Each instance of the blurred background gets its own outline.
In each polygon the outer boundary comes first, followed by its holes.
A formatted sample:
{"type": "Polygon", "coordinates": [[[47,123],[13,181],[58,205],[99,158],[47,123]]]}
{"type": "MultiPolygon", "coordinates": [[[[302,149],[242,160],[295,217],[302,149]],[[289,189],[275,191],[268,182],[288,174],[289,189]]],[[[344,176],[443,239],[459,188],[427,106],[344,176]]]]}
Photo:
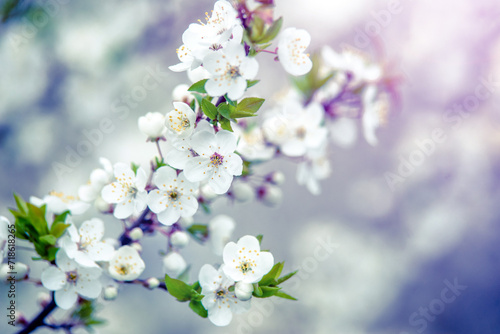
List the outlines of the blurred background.
{"type": "MultiPolygon", "coordinates": [[[[312,36],[311,52],[327,44],[337,50],[345,43],[365,51],[403,77],[400,89],[402,103],[378,132],[379,146],[371,147],[361,138],[349,149],[331,147],[332,176],[322,182],[322,195],[314,196],[295,182],[296,165],[281,160],[265,166],[261,171],[282,170],[286,175],[282,205],[272,209],[259,203],[240,205],[221,199],[216,202],[214,213],[227,213],[238,222],[233,237],[264,233],[264,246],[286,262],[285,271],[300,270],[300,274],[285,287],[300,301],[255,302],[251,312],[235,317],[229,327],[219,328],[193,314],[186,304],[179,303],[163,291],[150,291],[138,286],[124,286],[115,302],[104,302],[99,315],[109,323],[96,329],[101,333],[235,333],[443,334],[500,333],[500,206],[500,4],[495,0],[392,1],[386,0],[321,1],[276,0],[276,15],[284,15],[284,25],[307,29],[312,36]]],[[[213,8],[213,1],[148,0],[136,1],[84,1],[53,0],[36,2],[39,9],[28,16],[22,11],[33,2],[22,1],[0,28],[0,214],[10,216],[7,208],[15,205],[11,193],[41,197],[54,190],[74,195],[103,156],[114,162],[133,161],[147,165],[155,150],[137,129],[137,118],[150,111],[169,112],[175,85],[189,82],[185,73],[170,72],[167,67],[178,62],[175,50],[181,43],[182,31],[213,8]],[[70,156],[88,136],[104,126],[107,132],[97,137],[81,161],[70,156]],[[147,75],[154,77],[158,85],[149,91],[142,88],[147,75]],[[70,167],[61,171],[59,163],[70,167]]],[[[252,90],[261,96],[269,99],[289,81],[280,67],[269,58],[261,57],[258,78],[263,81],[252,90]]],[[[144,277],[161,275],[161,257],[157,251],[165,247],[162,237],[153,237],[143,248],[147,266],[144,277]]],[[[29,319],[40,310],[34,301],[41,288],[19,282],[17,306],[29,319]]],[[[192,265],[192,280],[203,263],[215,263],[221,260],[194,242],[182,254],[192,265]]],[[[107,217],[107,236],[118,236],[120,223],[107,217]]],[[[18,250],[18,261],[30,262],[31,253],[18,250]]],[[[13,332],[2,314],[0,333],[13,332]]],[[[36,278],[46,264],[35,263],[31,270],[36,278]]],[[[2,311],[8,290],[1,287],[2,311]]],[[[207,222],[210,217],[201,214],[197,219],[207,222]]]]}

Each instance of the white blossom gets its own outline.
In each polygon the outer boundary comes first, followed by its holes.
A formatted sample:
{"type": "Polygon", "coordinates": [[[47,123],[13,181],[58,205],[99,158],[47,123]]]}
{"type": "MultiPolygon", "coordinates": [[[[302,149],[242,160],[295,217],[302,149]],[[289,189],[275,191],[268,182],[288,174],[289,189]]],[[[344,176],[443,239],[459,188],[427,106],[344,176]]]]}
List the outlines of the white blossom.
{"type": "Polygon", "coordinates": [[[102,287],[101,283],[99,279],[102,273],[101,268],[96,265],[88,267],[82,266],[72,259],[71,260],[63,249],[59,249],[56,255],[55,261],[57,266],[51,266],[45,269],[41,275],[41,281],[44,287],[55,292],[55,301],[58,307],[66,310],[72,307],[76,302],[79,295],[87,299],[92,299],[96,298],[100,295],[102,287]]]}
{"type": "Polygon", "coordinates": [[[190,106],[183,102],[173,102],[174,109],[167,114],[165,118],[165,124],[168,130],[179,138],[184,138],[189,137],[192,133],[194,129],[196,122],[196,115],[194,111],[190,107],[190,106]]]}
{"type": "Polygon", "coordinates": [[[153,182],[158,189],[151,190],[147,197],[147,202],[150,209],[157,214],[158,219],[162,224],[171,225],[178,221],[180,217],[186,217],[193,216],[196,212],[198,208],[198,203],[196,195],[199,185],[197,182],[189,182],[182,171],[178,176],[176,170],[164,165],[156,171],[153,177],[153,182]]]}
{"type": "Polygon", "coordinates": [[[91,266],[95,265],[95,261],[108,261],[114,256],[114,247],[102,240],[104,233],[104,223],[99,218],[95,218],[83,222],[78,231],[73,223],[66,229],[66,233],[59,241],[61,248],[64,249],[68,257],[75,260],[80,265],[87,266],[91,266]]]}
{"type": "Polygon", "coordinates": [[[1,262],[5,256],[7,250],[8,240],[9,230],[8,232],[8,227],[10,224],[9,220],[5,217],[4,216],[0,216],[0,264],[1,262]]]}
{"type": "Polygon", "coordinates": [[[309,46],[311,40],[311,36],[306,30],[293,28],[286,28],[281,34],[278,46],[278,51],[277,51],[280,62],[287,72],[295,76],[303,75],[309,72],[312,67],[312,62],[308,54],[304,54],[305,49],[309,46]]]}
{"type": "Polygon", "coordinates": [[[225,130],[221,130],[216,134],[204,131],[193,135],[191,142],[192,147],[198,156],[193,157],[187,161],[184,172],[187,179],[193,182],[208,181],[208,185],[213,189],[216,194],[223,194],[227,192],[233,180],[233,176],[237,176],[241,175],[243,167],[243,162],[240,156],[235,153],[237,138],[233,133],[225,130]]]}
{"type": "Polygon", "coordinates": [[[329,159],[326,155],[326,145],[323,145],[320,149],[313,151],[309,152],[306,156],[306,160],[298,165],[297,174],[297,181],[299,185],[306,185],[308,189],[312,194],[317,195],[321,193],[320,185],[318,181],[325,179],[330,175],[331,171],[329,159]]]}
{"type": "Polygon", "coordinates": [[[363,93],[363,114],[362,119],[363,133],[366,140],[369,144],[373,146],[377,145],[378,140],[375,134],[376,130],[385,123],[389,106],[388,96],[384,93],[380,94],[377,90],[376,86],[370,84],[363,93]]]}
{"type": "Polygon", "coordinates": [[[165,131],[165,116],[158,112],[148,112],[145,116],[141,116],[138,120],[138,124],[139,130],[151,140],[156,140],[162,137],[165,131]]]}
{"type": "Polygon", "coordinates": [[[143,211],[146,207],[146,201],[147,193],[145,190],[147,179],[146,173],[140,166],[135,175],[131,168],[131,167],[123,163],[116,163],[114,166],[114,173],[116,181],[104,187],[101,194],[103,199],[107,202],[116,204],[113,212],[115,217],[119,219],[124,219],[129,217],[132,215],[137,215],[143,211]]]}
{"type": "Polygon", "coordinates": [[[249,310],[251,306],[250,301],[243,301],[238,299],[234,292],[229,291],[230,286],[234,285],[234,280],[226,276],[223,265],[217,270],[212,266],[208,264],[204,264],[200,270],[199,275],[199,281],[204,297],[202,301],[203,306],[208,310],[208,317],[211,322],[217,326],[227,326],[231,321],[234,313],[242,313],[249,310]]]}
{"type": "Polygon", "coordinates": [[[174,231],[170,236],[170,242],[172,246],[178,248],[182,248],[186,246],[189,242],[189,236],[186,232],[182,231],[174,231]]]}
{"type": "Polygon", "coordinates": [[[259,66],[257,60],[251,57],[247,57],[245,51],[244,46],[238,42],[230,42],[224,49],[207,55],[204,60],[204,67],[211,75],[205,85],[206,92],[212,96],[221,96],[225,94],[232,100],[237,100],[242,97],[247,87],[247,80],[253,80],[257,74],[259,66]]]}
{"type": "Polygon", "coordinates": [[[47,206],[47,213],[59,215],[66,211],[70,211],[71,215],[80,215],[86,212],[86,210],[91,206],[88,203],[81,201],[78,197],[70,195],[66,195],[61,192],[52,191],[42,199],[35,197],[34,196],[30,197],[30,203],[40,207],[40,206],[45,205],[47,206]]]}
{"type": "Polygon", "coordinates": [[[115,253],[113,257],[109,262],[108,272],[111,277],[118,281],[131,281],[136,279],[141,275],[145,268],[145,264],[136,249],[130,246],[121,246],[115,253]]]}
{"type": "Polygon", "coordinates": [[[246,160],[255,161],[265,161],[271,159],[274,155],[276,150],[274,147],[266,145],[263,133],[261,128],[257,126],[250,126],[245,129],[243,129],[237,125],[232,127],[234,132],[239,138],[237,149],[238,153],[246,160]]]}
{"type": "Polygon", "coordinates": [[[261,252],[258,239],[252,236],[248,235],[239,239],[237,243],[230,242],[225,246],[223,251],[224,269],[225,274],[236,282],[241,281],[247,283],[255,283],[261,280],[263,276],[270,271],[274,264],[274,260],[273,255],[269,252],[261,252]]]}

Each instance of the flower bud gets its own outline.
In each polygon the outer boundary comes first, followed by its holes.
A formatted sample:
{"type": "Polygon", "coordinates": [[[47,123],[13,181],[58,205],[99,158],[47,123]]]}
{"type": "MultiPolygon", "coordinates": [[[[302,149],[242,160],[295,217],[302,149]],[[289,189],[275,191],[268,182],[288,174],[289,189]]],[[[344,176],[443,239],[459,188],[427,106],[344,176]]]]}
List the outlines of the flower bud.
{"type": "Polygon", "coordinates": [[[133,229],[129,232],[129,237],[132,241],[136,241],[141,239],[142,238],[144,234],[141,228],[137,227],[133,229]]]}
{"type": "Polygon", "coordinates": [[[180,84],[175,87],[172,93],[172,97],[174,101],[185,102],[183,103],[190,104],[194,98],[194,96],[188,91],[189,87],[187,84],[180,84]]]}
{"type": "Polygon", "coordinates": [[[12,274],[11,275],[11,271],[17,273],[14,275],[17,281],[22,280],[26,278],[29,272],[29,267],[25,264],[19,262],[14,265],[14,269],[11,269],[9,265],[5,263],[0,266],[0,282],[6,282],[12,274]]]}
{"type": "Polygon", "coordinates": [[[103,296],[104,300],[112,300],[116,299],[118,292],[118,291],[117,287],[113,286],[108,286],[104,288],[104,291],[103,296]]]}
{"type": "Polygon", "coordinates": [[[95,201],[94,204],[97,210],[103,213],[105,213],[109,212],[112,207],[111,204],[110,204],[103,200],[101,196],[98,196],[95,201]]]}
{"type": "Polygon", "coordinates": [[[233,186],[232,191],[232,195],[233,193],[235,199],[238,201],[243,203],[252,201],[255,197],[255,191],[253,187],[247,183],[235,183],[233,186]]]}
{"type": "Polygon", "coordinates": [[[170,237],[170,241],[173,247],[182,248],[186,246],[187,245],[189,241],[189,237],[187,233],[182,231],[175,231],[170,237]]]}
{"type": "Polygon", "coordinates": [[[135,249],[138,253],[141,253],[142,251],[142,245],[136,242],[134,242],[130,244],[131,247],[135,249]]]}
{"type": "Polygon", "coordinates": [[[268,178],[269,182],[276,185],[281,185],[284,183],[285,179],[285,177],[283,173],[278,171],[274,171],[276,172],[271,173],[268,178]]]}
{"type": "Polygon", "coordinates": [[[144,116],[139,117],[138,122],[138,126],[140,131],[151,139],[154,140],[163,136],[165,128],[164,124],[165,120],[165,116],[158,112],[149,112],[144,116]]]}
{"type": "Polygon", "coordinates": [[[43,308],[47,306],[50,302],[52,298],[51,297],[49,293],[45,292],[39,292],[36,299],[38,304],[43,308]]]}
{"type": "Polygon", "coordinates": [[[251,283],[237,282],[235,286],[235,290],[234,291],[237,298],[243,301],[249,300],[252,296],[253,289],[253,285],[251,283]]]}
{"type": "Polygon", "coordinates": [[[150,278],[145,281],[145,283],[146,287],[152,290],[158,287],[160,283],[160,282],[157,278],[153,277],[150,278]]]}
{"type": "Polygon", "coordinates": [[[266,187],[260,189],[260,197],[263,202],[268,205],[272,206],[276,206],[282,202],[282,197],[283,197],[281,189],[277,187],[273,186],[266,186],[266,187]]]}
{"type": "Polygon", "coordinates": [[[179,276],[184,272],[187,267],[187,265],[185,261],[181,255],[179,253],[175,252],[171,252],[163,258],[163,267],[164,273],[168,274],[171,277],[177,278],[179,276]]]}

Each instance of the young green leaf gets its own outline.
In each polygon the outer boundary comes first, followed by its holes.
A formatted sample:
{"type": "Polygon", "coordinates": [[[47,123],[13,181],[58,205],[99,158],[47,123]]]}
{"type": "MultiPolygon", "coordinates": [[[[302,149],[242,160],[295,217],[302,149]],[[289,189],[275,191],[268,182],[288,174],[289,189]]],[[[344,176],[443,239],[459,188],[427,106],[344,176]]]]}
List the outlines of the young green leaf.
{"type": "Polygon", "coordinates": [[[231,118],[231,114],[235,109],[235,107],[229,104],[223,103],[225,104],[220,104],[217,109],[218,113],[224,117],[224,118],[229,119],[231,118]]]}
{"type": "Polygon", "coordinates": [[[188,88],[188,91],[196,92],[200,93],[205,94],[207,93],[205,89],[205,83],[206,83],[208,79],[204,79],[195,83],[188,88]]]}
{"type": "Polygon", "coordinates": [[[53,246],[56,244],[57,240],[58,239],[54,236],[50,234],[48,234],[39,238],[39,241],[44,244],[48,245],[53,246]]]}
{"type": "Polygon", "coordinates": [[[263,36],[255,41],[256,43],[261,44],[267,43],[272,41],[278,34],[282,26],[283,20],[281,16],[278,20],[274,21],[272,25],[267,30],[263,36]]]}
{"type": "Polygon", "coordinates": [[[279,287],[261,286],[260,288],[262,292],[262,294],[263,295],[259,296],[256,295],[257,298],[267,298],[277,294],[281,288],[279,287]]]}
{"type": "Polygon", "coordinates": [[[217,119],[217,108],[206,98],[202,100],[201,105],[202,110],[206,116],[213,120],[217,119]]]}
{"type": "Polygon", "coordinates": [[[204,308],[203,304],[199,301],[190,300],[189,306],[195,313],[204,318],[206,318],[208,317],[208,313],[206,309],[204,308]]]}
{"type": "Polygon", "coordinates": [[[277,297],[283,298],[285,299],[294,300],[296,301],[297,299],[281,291],[279,291],[274,295],[277,297]]]}
{"type": "Polygon", "coordinates": [[[179,280],[171,278],[166,274],[165,277],[165,282],[167,289],[169,293],[180,301],[185,301],[190,300],[193,293],[197,293],[191,286],[179,280]]]}
{"type": "Polygon", "coordinates": [[[18,208],[20,213],[27,214],[28,210],[28,208],[26,202],[18,195],[14,193],[14,197],[16,202],[16,204],[18,208]]]}
{"type": "Polygon", "coordinates": [[[260,279],[259,286],[277,285],[276,284],[278,283],[276,281],[279,276],[280,275],[284,265],[284,262],[277,262],[273,267],[266,275],[265,274],[261,280],[260,279]]]}
{"type": "Polygon", "coordinates": [[[260,286],[258,285],[260,284],[254,283],[253,286],[254,288],[253,295],[257,297],[261,297],[263,294],[263,292],[260,286]]]}
{"type": "Polygon", "coordinates": [[[256,97],[252,98],[247,98],[243,99],[240,103],[239,102],[236,108],[236,111],[241,112],[249,112],[254,114],[255,113],[259,110],[263,103],[264,103],[265,99],[259,98],[254,98],[256,97]]]}
{"type": "Polygon", "coordinates": [[[249,88],[255,85],[261,81],[259,80],[247,80],[247,88],[249,88]]]}
{"type": "Polygon", "coordinates": [[[262,242],[263,236],[264,235],[260,234],[255,237],[258,239],[260,245],[262,242]]]}
{"type": "Polygon", "coordinates": [[[220,117],[219,120],[220,126],[221,124],[222,129],[232,132],[233,132],[233,129],[232,129],[230,120],[227,119],[223,117],[220,117]]]}
{"type": "Polygon", "coordinates": [[[278,285],[286,281],[295,275],[298,271],[297,269],[296,271],[294,271],[286,275],[281,277],[282,278],[277,279],[277,285],[278,285]]]}

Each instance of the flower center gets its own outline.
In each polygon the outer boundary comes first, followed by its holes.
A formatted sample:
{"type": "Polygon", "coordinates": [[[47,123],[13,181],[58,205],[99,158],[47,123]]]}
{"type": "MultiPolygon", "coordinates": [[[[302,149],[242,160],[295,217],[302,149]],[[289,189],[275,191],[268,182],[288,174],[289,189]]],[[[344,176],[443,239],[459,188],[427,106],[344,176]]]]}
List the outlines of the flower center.
{"type": "Polygon", "coordinates": [[[306,135],[306,129],[304,127],[300,127],[296,130],[296,134],[299,139],[304,139],[306,135]]]}
{"type": "Polygon", "coordinates": [[[70,272],[66,272],[66,276],[67,282],[74,285],[76,284],[78,279],[78,275],[76,271],[68,271],[70,272]]]}
{"type": "Polygon", "coordinates": [[[252,268],[251,263],[247,262],[244,262],[240,264],[240,268],[243,273],[245,273],[252,270],[252,268]]]}
{"type": "Polygon", "coordinates": [[[123,276],[127,275],[130,271],[129,269],[130,269],[128,265],[124,264],[123,264],[119,266],[115,266],[117,273],[123,276]]]}
{"type": "Polygon", "coordinates": [[[62,192],[51,191],[49,194],[49,195],[57,197],[64,203],[69,203],[74,201],[78,199],[74,196],[66,195],[62,192]]]}
{"type": "Polygon", "coordinates": [[[179,197],[179,192],[178,194],[177,190],[173,190],[168,192],[168,198],[172,201],[177,201],[179,197]]]}
{"type": "Polygon", "coordinates": [[[221,288],[217,290],[216,293],[216,297],[220,299],[221,298],[222,298],[226,295],[226,291],[223,289],[221,288]]]}
{"type": "Polygon", "coordinates": [[[239,68],[235,66],[231,66],[233,67],[230,67],[229,71],[228,71],[231,78],[234,78],[240,76],[239,68]]]}
{"type": "Polygon", "coordinates": [[[213,44],[208,48],[214,51],[218,51],[218,50],[222,49],[222,45],[217,43],[215,43],[213,44]]]}
{"type": "Polygon", "coordinates": [[[214,153],[210,158],[210,163],[211,163],[213,167],[217,167],[223,164],[224,157],[217,153],[214,153]]]}

